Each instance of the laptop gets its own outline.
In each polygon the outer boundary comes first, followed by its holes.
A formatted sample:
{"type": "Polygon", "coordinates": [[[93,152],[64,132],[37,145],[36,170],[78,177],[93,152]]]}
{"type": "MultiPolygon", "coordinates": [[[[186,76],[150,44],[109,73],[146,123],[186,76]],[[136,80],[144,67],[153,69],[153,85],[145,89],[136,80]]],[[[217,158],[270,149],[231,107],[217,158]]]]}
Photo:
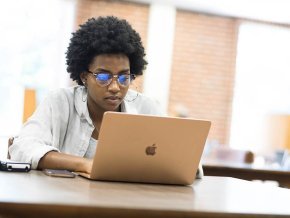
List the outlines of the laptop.
{"type": "Polygon", "coordinates": [[[161,117],[150,115],[139,115],[114,112],[105,112],[100,130],[98,144],[96,150],[90,175],[82,173],[80,175],[93,180],[130,182],[148,183],[190,185],[194,181],[211,123],[210,121],[190,119],[191,118],[161,117]]]}

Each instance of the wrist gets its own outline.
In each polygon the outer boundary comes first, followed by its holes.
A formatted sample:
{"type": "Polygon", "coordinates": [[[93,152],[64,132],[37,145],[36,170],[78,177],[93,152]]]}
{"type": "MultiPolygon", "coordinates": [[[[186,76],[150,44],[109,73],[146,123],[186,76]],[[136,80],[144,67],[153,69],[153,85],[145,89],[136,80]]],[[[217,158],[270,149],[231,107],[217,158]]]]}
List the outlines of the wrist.
{"type": "Polygon", "coordinates": [[[91,171],[92,164],[92,160],[85,158],[81,158],[81,156],[76,166],[76,171],[79,172],[90,173],[91,171]]]}

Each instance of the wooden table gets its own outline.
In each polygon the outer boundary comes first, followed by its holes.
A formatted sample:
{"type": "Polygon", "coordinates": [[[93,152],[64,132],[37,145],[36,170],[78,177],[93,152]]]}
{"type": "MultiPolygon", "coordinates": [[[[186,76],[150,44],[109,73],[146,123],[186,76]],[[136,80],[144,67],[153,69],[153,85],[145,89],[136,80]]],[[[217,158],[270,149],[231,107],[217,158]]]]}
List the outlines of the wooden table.
{"type": "Polygon", "coordinates": [[[247,180],[260,180],[264,181],[268,180],[277,181],[280,187],[290,188],[290,171],[271,167],[267,166],[261,167],[257,167],[252,164],[238,163],[232,163],[224,161],[204,160],[203,165],[204,175],[209,176],[215,176],[232,177],[247,180]]]}
{"type": "Polygon", "coordinates": [[[290,217],[290,190],[276,187],[269,187],[265,185],[232,178],[216,177],[205,177],[201,180],[198,180],[191,186],[154,185],[142,184],[92,181],[79,177],[73,179],[49,177],[38,171],[32,171],[29,173],[18,173],[0,172],[0,184],[1,188],[0,197],[0,217],[89,217],[207,217],[290,217]]]}

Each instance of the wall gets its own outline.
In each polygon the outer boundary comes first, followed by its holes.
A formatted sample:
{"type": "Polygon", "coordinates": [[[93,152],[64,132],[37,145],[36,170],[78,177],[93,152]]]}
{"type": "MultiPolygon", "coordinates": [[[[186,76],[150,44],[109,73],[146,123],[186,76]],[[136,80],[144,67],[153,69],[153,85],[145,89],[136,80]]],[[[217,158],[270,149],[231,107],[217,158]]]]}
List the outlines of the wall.
{"type": "Polygon", "coordinates": [[[228,143],[228,138],[230,126],[231,112],[233,93],[237,37],[238,21],[234,19],[220,17],[201,14],[178,10],[176,20],[175,44],[174,45],[172,73],[170,95],[169,112],[173,114],[178,112],[176,107],[182,106],[187,109],[188,116],[204,119],[208,119],[212,121],[212,125],[209,138],[217,140],[222,144],[228,143]]]}

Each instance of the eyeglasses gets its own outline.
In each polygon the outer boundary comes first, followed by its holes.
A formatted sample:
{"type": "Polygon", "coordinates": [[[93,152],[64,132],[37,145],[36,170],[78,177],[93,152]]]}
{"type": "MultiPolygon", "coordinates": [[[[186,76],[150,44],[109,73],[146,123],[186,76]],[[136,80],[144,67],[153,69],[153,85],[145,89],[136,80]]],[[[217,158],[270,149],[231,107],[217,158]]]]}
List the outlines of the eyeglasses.
{"type": "Polygon", "coordinates": [[[110,73],[105,72],[95,73],[92,72],[88,70],[87,71],[95,76],[96,80],[101,87],[104,87],[110,85],[114,77],[115,78],[116,78],[118,82],[118,83],[121,87],[125,87],[129,86],[130,82],[131,81],[135,79],[135,75],[133,74],[122,74],[114,75],[110,73]]]}

